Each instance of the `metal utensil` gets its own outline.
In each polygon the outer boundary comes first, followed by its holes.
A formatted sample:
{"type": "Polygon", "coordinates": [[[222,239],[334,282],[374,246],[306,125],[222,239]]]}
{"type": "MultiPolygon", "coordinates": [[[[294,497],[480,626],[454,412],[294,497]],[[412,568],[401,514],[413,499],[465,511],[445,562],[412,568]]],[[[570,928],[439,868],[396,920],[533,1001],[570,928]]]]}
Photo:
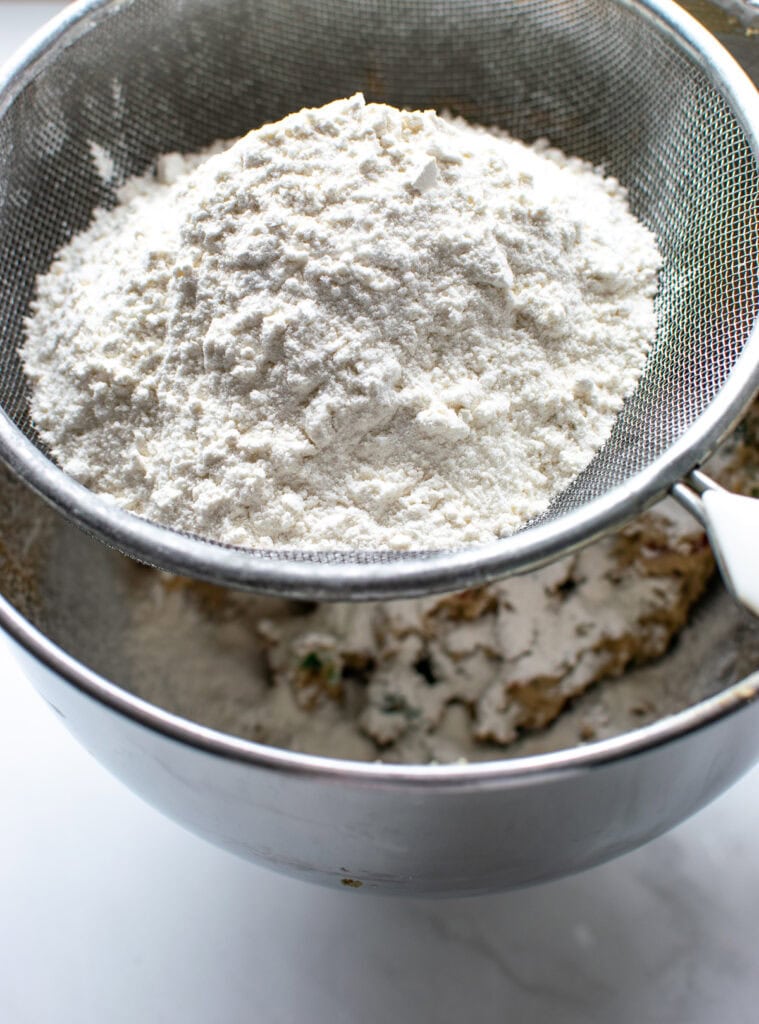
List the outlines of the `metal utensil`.
{"type": "Polygon", "coordinates": [[[683,483],[735,423],[759,384],[757,196],[759,192],[759,104],[754,88],[724,50],[691,18],[669,0],[345,0],[229,0],[215,4],[194,0],[98,0],[77,4],[5,72],[0,98],[0,454],[34,489],[80,526],[142,561],[188,575],[264,592],[320,599],[386,598],[457,589],[539,566],[618,525],[669,490],[704,519],[728,581],[740,599],[759,612],[759,563],[745,574],[730,552],[738,506],[700,476],[683,483]],[[90,156],[93,143],[109,154],[120,178],[145,170],[161,151],[197,149],[218,137],[230,137],[305,105],[319,104],[361,89],[372,99],[413,107],[449,107],[480,123],[500,125],[526,141],[546,135],[556,145],[604,167],[628,187],[633,211],[656,232],[666,261],[658,299],[659,333],[642,379],[601,452],[543,516],[518,533],[488,545],[440,553],[248,551],[226,547],[141,520],[86,490],[56,467],[29,420],[26,385],[17,353],[35,277],[65,241],[86,225],[95,207],[115,201],[90,156]]]}
{"type": "MultiPolygon", "coordinates": [[[[468,764],[402,766],[311,756],[265,746],[192,721],[180,714],[195,651],[185,650],[180,638],[186,635],[179,616],[161,648],[135,643],[135,621],[143,621],[156,600],[156,579],[71,526],[24,488],[0,479],[0,550],[15,556],[0,559],[0,625],[11,637],[26,674],[77,739],[118,778],[154,806],[201,836],[242,856],[300,878],[355,892],[452,896],[497,891],[557,877],[614,857],[659,834],[715,797],[759,758],[759,673],[747,674],[758,664],[759,626],[719,591],[703,602],[675,648],[633,681],[627,676],[589,692],[572,730],[564,723],[542,739],[552,752],[468,764]],[[574,745],[583,716],[606,723],[617,735],[599,742],[574,745]],[[641,729],[634,709],[653,698],[659,714],[641,729]],[[163,694],[163,708],[140,698],[141,691],[163,694]],[[26,551],[20,543],[32,524],[35,539],[26,551]]],[[[211,652],[226,648],[230,661],[240,656],[230,649],[228,619],[210,614],[204,643],[211,652]]],[[[221,654],[211,683],[223,691],[225,660],[221,654]]],[[[249,654],[251,694],[259,681],[253,652],[249,654]]]]}

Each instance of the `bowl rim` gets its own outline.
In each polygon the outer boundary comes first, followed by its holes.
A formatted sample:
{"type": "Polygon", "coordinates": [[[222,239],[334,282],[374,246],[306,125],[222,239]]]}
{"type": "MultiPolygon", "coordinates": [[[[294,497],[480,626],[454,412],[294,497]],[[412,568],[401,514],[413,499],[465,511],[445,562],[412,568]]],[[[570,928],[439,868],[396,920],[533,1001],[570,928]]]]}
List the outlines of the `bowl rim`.
{"type": "Polygon", "coordinates": [[[479,762],[447,764],[405,765],[358,761],[290,751],[232,735],[169,712],[130,692],[89,668],[54,642],[0,594],[0,626],[27,654],[77,691],[143,728],[210,755],[252,765],[257,768],[306,779],[334,780],[353,784],[451,790],[468,787],[520,785],[544,777],[565,777],[637,756],[711,726],[759,700],[759,669],[703,701],[620,735],[553,752],[479,762]]]}

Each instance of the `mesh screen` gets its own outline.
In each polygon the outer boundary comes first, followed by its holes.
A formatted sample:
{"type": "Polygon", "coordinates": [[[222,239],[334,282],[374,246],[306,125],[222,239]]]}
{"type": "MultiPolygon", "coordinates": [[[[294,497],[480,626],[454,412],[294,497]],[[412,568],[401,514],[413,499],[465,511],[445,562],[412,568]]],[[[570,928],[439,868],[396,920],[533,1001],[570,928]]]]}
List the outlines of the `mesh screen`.
{"type": "MultiPolygon", "coordinates": [[[[604,493],[645,467],[687,430],[719,391],[746,341],[757,313],[757,169],[738,121],[692,57],[632,6],[601,0],[415,0],[225,0],[138,0],[102,10],[88,31],[53,53],[0,118],[0,403],[23,432],[44,452],[28,418],[26,386],[16,352],[35,277],[67,239],[87,225],[94,207],[114,202],[96,171],[89,146],[96,142],[113,156],[120,177],[143,171],[161,151],[192,151],[219,137],[230,137],[299,108],[363,90],[368,99],[413,107],[446,107],[476,122],[500,125],[527,142],[544,136],[566,151],[600,164],[628,187],[634,212],[656,232],[667,263],[658,298],[659,333],[640,386],[618,419],[611,438],[586,471],[553,504],[541,521],[552,519],[604,493]]],[[[319,555],[299,556],[327,560],[394,558],[398,555],[319,555]]]]}

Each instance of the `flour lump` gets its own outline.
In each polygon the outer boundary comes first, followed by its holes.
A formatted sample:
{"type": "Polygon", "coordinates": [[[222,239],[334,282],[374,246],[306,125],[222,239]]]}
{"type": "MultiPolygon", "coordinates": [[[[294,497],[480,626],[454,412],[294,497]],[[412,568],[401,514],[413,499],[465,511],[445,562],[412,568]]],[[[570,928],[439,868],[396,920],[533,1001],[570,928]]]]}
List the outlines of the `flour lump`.
{"type": "Polygon", "coordinates": [[[631,214],[623,187],[581,161],[426,111],[402,111],[355,96],[259,128],[230,146],[190,157],[167,154],[154,174],[126,183],[115,209],[97,212],[89,229],[70,241],[38,283],[23,354],[35,424],[62,467],[86,486],[146,518],[226,543],[252,547],[405,549],[461,546],[505,536],[542,511],[586,464],[607,436],[625,398],[635,387],[655,331],[653,303],[660,260],[654,238],[631,214]]]}

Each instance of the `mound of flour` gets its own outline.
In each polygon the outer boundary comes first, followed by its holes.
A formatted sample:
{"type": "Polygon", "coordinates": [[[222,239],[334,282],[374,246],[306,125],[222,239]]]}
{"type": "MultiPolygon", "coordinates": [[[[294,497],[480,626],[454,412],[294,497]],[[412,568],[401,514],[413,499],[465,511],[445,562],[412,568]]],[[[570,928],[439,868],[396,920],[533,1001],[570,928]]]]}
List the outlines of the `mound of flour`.
{"type": "Polygon", "coordinates": [[[257,129],[232,145],[188,158],[173,153],[159,160],[156,173],[127,183],[114,210],[98,212],[89,228],[66,245],[39,283],[23,352],[35,423],[62,467],[81,482],[143,517],[235,545],[318,548],[458,546],[504,536],[540,512],[590,460],[639,377],[655,328],[653,302],[660,259],[654,238],[629,212],[623,187],[576,159],[428,112],[405,112],[355,96],[257,129]]]}

